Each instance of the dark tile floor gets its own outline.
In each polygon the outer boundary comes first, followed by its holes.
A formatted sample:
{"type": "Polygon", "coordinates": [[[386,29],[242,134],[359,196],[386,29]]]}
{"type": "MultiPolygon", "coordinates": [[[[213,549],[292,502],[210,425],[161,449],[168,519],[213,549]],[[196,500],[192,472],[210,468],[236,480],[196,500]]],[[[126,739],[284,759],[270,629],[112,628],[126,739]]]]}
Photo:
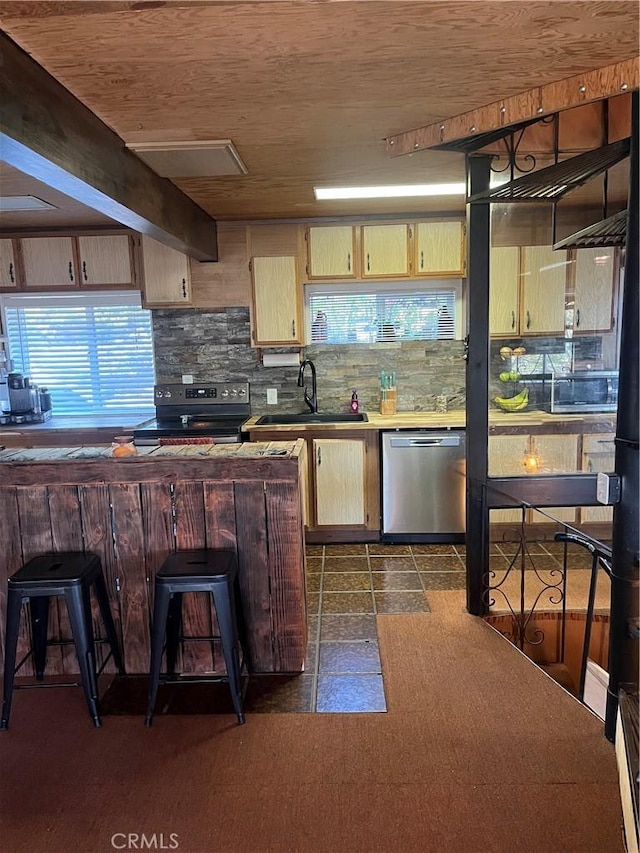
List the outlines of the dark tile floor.
{"type": "Polygon", "coordinates": [[[386,710],[383,679],[376,632],[376,614],[430,612],[426,591],[434,589],[460,589],[464,587],[464,547],[448,545],[411,545],[350,544],[344,545],[307,546],[307,598],[309,617],[309,643],[305,672],[313,681],[308,710],[319,712],[378,712],[386,710]]]}

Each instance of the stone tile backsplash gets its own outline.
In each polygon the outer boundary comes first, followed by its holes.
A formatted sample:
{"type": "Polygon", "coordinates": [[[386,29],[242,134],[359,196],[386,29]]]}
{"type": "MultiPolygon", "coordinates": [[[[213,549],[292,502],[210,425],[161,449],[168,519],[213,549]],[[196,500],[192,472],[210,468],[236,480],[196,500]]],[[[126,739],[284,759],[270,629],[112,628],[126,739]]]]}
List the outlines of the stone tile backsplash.
{"type": "MultiPolygon", "coordinates": [[[[294,367],[264,367],[261,362],[260,351],[250,346],[250,324],[248,307],[221,309],[165,309],[152,311],[156,373],[156,382],[180,382],[183,374],[192,374],[196,382],[242,379],[251,383],[252,410],[256,415],[277,411],[294,412],[304,411],[303,390],[297,387],[298,368],[294,367]],[[266,406],[266,388],[277,388],[278,406],[266,406]]],[[[357,390],[361,410],[377,411],[379,407],[379,374],[381,370],[396,372],[398,411],[434,411],[436,395],[446,395],[449,409],[465,408],[465,378],[464,343],[460,341],[423,341],[407,343],[308,346],[301,350],[302,356],[310,359],[316,364],[319,411],[332,412],[348,411],[353,389],[357,390]]]]}

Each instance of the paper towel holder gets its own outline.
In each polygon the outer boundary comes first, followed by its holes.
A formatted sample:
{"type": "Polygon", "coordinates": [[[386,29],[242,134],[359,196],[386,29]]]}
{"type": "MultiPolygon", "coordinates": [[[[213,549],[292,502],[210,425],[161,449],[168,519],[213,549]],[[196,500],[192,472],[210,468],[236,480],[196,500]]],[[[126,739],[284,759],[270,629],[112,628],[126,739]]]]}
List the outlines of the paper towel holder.
{"type": "Polygon", "coordinates": [[[279,353],[263,352],[262,357],[262,363],[264,367],[299,367],[300,363],[300,351],[287,353],[279,353]]]}

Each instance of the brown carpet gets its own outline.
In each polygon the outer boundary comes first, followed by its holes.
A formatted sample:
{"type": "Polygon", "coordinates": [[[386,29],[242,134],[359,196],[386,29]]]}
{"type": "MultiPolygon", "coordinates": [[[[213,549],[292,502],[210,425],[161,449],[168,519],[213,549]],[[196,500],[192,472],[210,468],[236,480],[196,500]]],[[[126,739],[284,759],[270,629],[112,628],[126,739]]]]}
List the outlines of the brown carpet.
{"type": "Polygon", "coordinates": [[[20,691],[16,697],[10,732],[0,734],[0,852],[9,853],[107,853],[127,843],[121,832],[155,837],[155,846],[136,849],[169,849],[173,841],[183,853],[475,853],[622,853],[621,818],[614,750],[603,736],[601,723],[490,628],[464,612],[464,592],[430,592],[431,613],[379,616],[378,629],[388,708],[387,714],[254,714],[239,728],[232,716],[161,716],[148,731],[138,717],[107,717],[101,730],[91,729],[79,690],[20,691]]]}

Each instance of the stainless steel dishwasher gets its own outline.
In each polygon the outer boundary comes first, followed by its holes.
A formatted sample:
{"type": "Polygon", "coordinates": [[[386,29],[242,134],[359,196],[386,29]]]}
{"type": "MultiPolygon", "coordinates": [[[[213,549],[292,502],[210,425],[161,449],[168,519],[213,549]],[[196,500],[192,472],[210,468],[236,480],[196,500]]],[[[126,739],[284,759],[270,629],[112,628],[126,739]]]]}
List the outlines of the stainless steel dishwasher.
{"type": "Polygon", "coordinates": [[[427,431],[397,431],[381,433],[382,451],[382,539],[388,541],[460,542],[464,540],[466,488],[465,471],[465,432],[461,430],[431,430],[427,431]]]}

